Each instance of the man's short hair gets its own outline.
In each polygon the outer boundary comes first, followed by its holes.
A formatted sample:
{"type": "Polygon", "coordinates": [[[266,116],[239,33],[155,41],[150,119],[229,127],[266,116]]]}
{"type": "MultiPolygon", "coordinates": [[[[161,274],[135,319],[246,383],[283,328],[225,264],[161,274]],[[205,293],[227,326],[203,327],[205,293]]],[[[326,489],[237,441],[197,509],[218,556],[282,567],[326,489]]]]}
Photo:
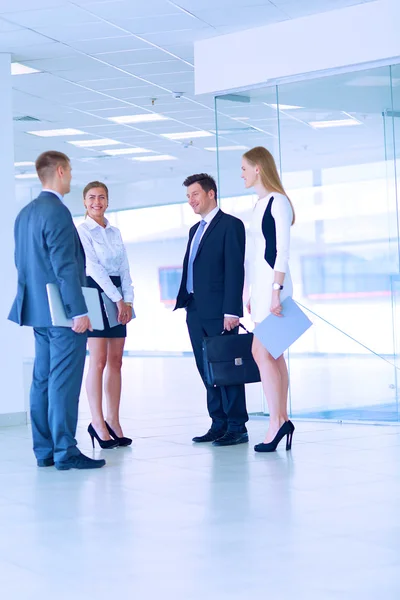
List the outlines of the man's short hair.
{"type": "Polygon", "coordinates": [[[183,183],[186,188],[195,183],[199,183],[203,190],[208,193],[209,191],[213,190],[215,195],[215,200],[217,200],[217,186],[215,181],[213,177],[205,173],[195,174],[187,177],[183,183]]]}
{"type": "Polygon", "coordinates": [[[54,175],[56,170],[60,165],[66,167],[70,164],[70,160],[68,156],[62,152],[54,151],[46,151],[39,156],[36,161],[35,165],[37,173],[39,178],[42,182],[49,179],[54,175]]]}

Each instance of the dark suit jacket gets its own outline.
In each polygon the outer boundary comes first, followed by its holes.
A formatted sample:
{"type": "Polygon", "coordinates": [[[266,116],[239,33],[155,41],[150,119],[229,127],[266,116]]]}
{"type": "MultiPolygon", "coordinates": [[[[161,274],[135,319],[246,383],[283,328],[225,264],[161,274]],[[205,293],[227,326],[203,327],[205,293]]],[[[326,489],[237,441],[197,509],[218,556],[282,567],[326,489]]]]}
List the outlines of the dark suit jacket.
{"type": "MultiPolygon", "coordinates": [[[[245,251],[245,229],[242,221],[219,210],[207,228],[202,238],[193,266],[193,276],[196,307],[200,317],[204,319],[212,319],[223,318],[224,314],[243,316],[244,261],[245,251]]],[[[188,265],[191,243],[199,224],[195,224],[190,230],[188,243],[183,266],[183,274],[175,309],[187,307],[189,297],[186,288],[188,265]]]]}
{"type": "Polygon", "coordinates": [[[59,287],[67,318],[88,313],[81,287],[86,284],[85,265],[85,256],[70,211],[56,195],[49,192],[42,192],[38,197],[23,208],[16,219],[14,232],[15,238],[15,262],[18,273],[18,288],[16,297],[8,318],[18,324],[36,327],[48,327],[52,326],[46,288],[46,283],[56,283],[59,287]]]}

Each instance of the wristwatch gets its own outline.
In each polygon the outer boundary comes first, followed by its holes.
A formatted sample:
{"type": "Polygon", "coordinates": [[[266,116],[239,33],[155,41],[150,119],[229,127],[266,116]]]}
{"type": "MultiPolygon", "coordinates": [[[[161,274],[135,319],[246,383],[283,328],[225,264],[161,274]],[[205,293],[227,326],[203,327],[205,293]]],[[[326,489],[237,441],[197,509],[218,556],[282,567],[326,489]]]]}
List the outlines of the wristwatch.
{"type": "Polygon", "coordinates": [[[125,302],[126,305],[130,307],[131,307],[134,305],[130,302],[125,302]]]}
{"type": "Polygon", "coordinates": [[[283,285],[281,285],[278,283],[274,282],[272,286],[273,290],[278,291],[282,290],[283,289],[283,285]]]}

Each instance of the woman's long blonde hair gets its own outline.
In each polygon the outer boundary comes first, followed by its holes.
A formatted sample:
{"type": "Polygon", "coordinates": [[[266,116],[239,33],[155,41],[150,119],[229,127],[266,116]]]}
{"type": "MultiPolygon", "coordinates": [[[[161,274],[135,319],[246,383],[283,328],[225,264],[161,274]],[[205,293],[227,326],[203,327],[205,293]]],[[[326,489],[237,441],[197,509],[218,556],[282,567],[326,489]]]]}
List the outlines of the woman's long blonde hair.
{"type": "Polygon", "coordinates": [[[258,146],[246,152],[243,156],[253,167],[258,166],[260,170],[260,177],[263,185],[267,191],[273,191],[285,195],[288,199],[292,209],[293,214],[292,225],[295,223],[295,213],[293,205],[290,199],[287,195],[282,184],[276,165],[275,161],[271,153],[264,147],[258,146]]]}

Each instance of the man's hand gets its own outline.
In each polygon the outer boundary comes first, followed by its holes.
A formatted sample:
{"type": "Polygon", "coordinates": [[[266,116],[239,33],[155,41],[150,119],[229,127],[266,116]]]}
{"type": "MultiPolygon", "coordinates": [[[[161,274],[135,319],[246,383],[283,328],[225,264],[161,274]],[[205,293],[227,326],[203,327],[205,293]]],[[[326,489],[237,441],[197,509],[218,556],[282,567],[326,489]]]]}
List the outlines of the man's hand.
{"type": "Polygon", "coordinates": [[[85,316],[81,317],[73,318],[73,325],[72,330],[76,333],[80,334],[84,333],[88,330],[93,332],[93,329],[90,320],[88,316],[85,316]]]}
{"type": "Polygon", "coordinates": [[[239,326],[240,320],[239,318],[233,317],[225,317],[224,320],[224,330],[229,331],[233,330],[234,329],[239,326]]]}

